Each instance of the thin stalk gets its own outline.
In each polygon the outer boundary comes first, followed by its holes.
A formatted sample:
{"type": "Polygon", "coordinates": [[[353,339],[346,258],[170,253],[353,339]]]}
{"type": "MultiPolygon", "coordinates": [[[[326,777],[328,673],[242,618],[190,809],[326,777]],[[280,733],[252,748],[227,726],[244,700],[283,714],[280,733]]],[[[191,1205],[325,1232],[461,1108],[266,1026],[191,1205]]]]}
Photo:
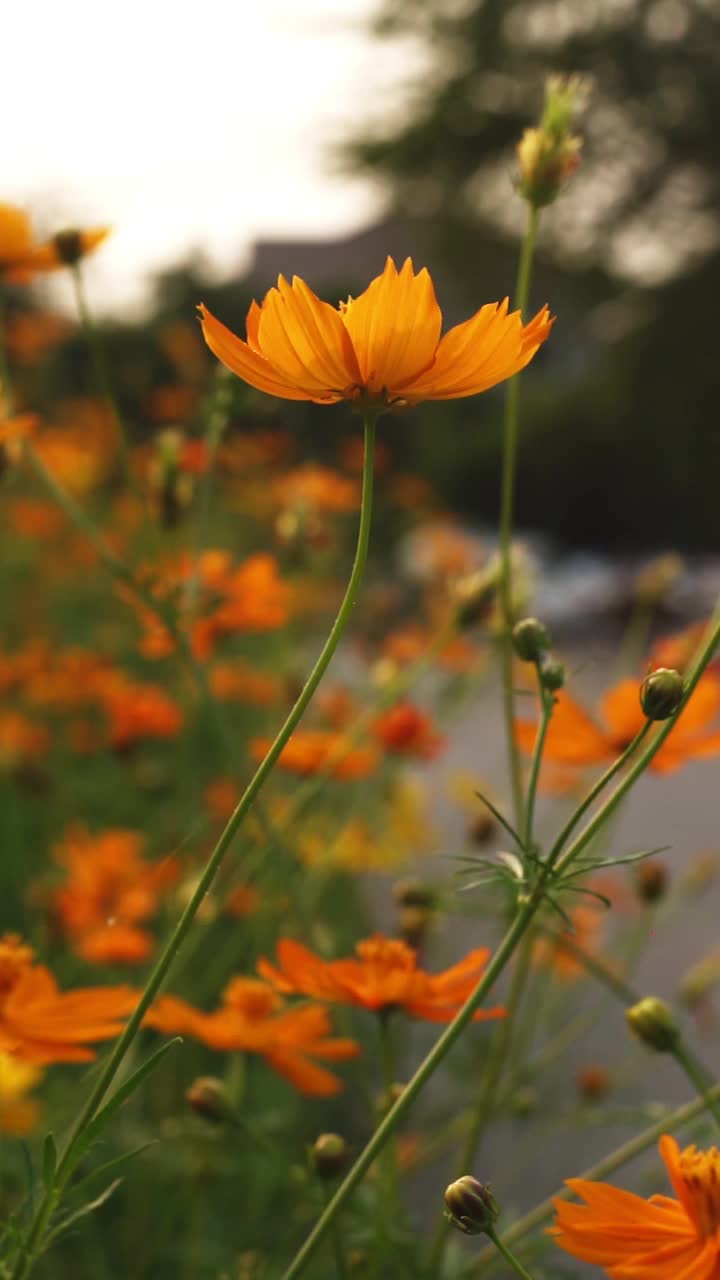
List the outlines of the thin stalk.
{"type": "MultiPolygon", "coordinates": [[[[696,1099],[671,1112],[579,1175],[581,1179],[588,1181],[602,1181],[630,1161],[647,1150],[664,1134],[685,1125],[699,1116],[706,1108],[708,1100],[714,1103],[720,1102],[720,1083],[707,1091],[706,1097],[696,1099]]],[[[554,1211],[554,1201],[569,1199],[573,1193],[564,1185],[504,1231],[504,1243],[514,1243],[530,1234],[552,1216],[554,1211]]],[[[485,1249],[471,1264],[465,1274],[471,1274],[494,1258],[493,1249],[485,1249]]]]}
{"type": "MultiPolygon", "coordinates": [[[[331,1231],[330,1240],[335,1262],[337,1280],[349,1280],[349,1271],[344,1252],[342,1239],[339,1229],[339,1224],[335,1220],[331,1231]]],[[[330,1189],[323,1181],[322,1186],[322,1198],[326,1208],[330,1198],[330,1189]]]]}
{"type": "Polygon", "coordinates": [[[206,411],[205,440],[209,454],[207,467],[201,479],[193,552],[193,568],[186,588],[185,599],[188,614],[192,615],[196,609],[200,582],[200,559],[205,543],[210,516],[211,500],[215,478],[215,467],[219,446],[228,424],[233,395],[232,388],[232,375],[219,364],[215,376],[215,382],[206,411]]]}
{"type": "Polygon", "coordinates": [[[716,1127],[720,1130],[720,1105],[712,1095],[712,1078],[704,1066],[681,1038],[671,1051],[675,1059],[685,1072],[694,1087],[712,1115],[716,1127]]]}
{"type": "Polygon", "coordinates": [[[530,1275],[495,1231],[488,1231],[487,1233],[491,1241],[516,1273],[525,1280],[533,1280],[530,1275]]]}
{"type": "Polygon", "coordinates": [[[534,819],[535,804],[544,747],[546,737],[554,709],[554,696],[544,689],[539,669],[538,670],[538,679],[540,687],[541,707],[541,717],[538,727],[532,755],[525,807],[525,817],[523,833],[523,848],[528,851],[533,843],[534,819]]]}
{"type": "Polygon", "coordinates": [[[279,756],[301,719],[328,667],[352,614],[367,559],[372,506],[376,417],[365,418],[365,449],[360,520],[355,558],[345,595],[327,640],[296,702],[232,814],[211,855],[193,893],[164,950],[153,968],[138,1004],[112,1051],[74,1125],[58,1165],[55,1183],[50,1187],[35,1217],[9,1280],[25,1280],[30,1273],[62,1190],[72,1171],[76,1145],[95,1115],[140,1029],[144,1015],[160,989],[228,852],[236,833],[272,771],[279,756]]]}
{"type": "Polygon", "coordinates": [[[594,783],[566,823],[551,848],[547,861],[552,865],[560,854],[565,844],[580,820],[612,779],[620,772],[644,739],[652,726],[653,721],[646,721],[638,733],[614,762],[594,783]]]}
{"type": "Polygon", "coordinates": [[[577,960],[584,967],[586,971],[627,1005],[632,1005],[640,1001],[640,996],[599,958],[592,955],[575,943],[572,938],[565,934],[561,935],[553,929],[541,929],[550,939],[559,945],[577,960]]]}
{"type": "MultiPolygon", "coordinates": [[[[519,412],[519,374],[508,381],[505,403],[501,489],[500,536],[501,568],[499,594],[502,616],[502,659],[503,705],[509,768],[516,826],[520,829],[523,823],[523,798],[520,760],[515,733],[515,711],[514,706],[512,629],[513,621],[512,574],[511,557],[519,412]]],[[[540,211],[533,206],[529,206],[527,226],[522,244],[514,302],[523,316],[527,308],[534,251],[540,211]]]]}
{"type": "MultiPolygon", "coordinates": [[[[472,1170],[479,1146],[496,1103],[498,1086],[511,1046],[516,1016],[525,987],[530,964],[533,941],[532,932],[528,930],[516,959],[506,1009],[506,1015],[497,1029],[490,1048],[480,1097],[471,1122],[457,1167],[456,1179],[462,1177],[472,1170]]],[[[440,1274],[445,1247],[451,1224],[447,1217],[443,1217],[438,1227],[430,1251],[429,1273],[433,1275],[440,1274]]]]}
{"type": "Polygon", "coordinates": [[[80,262],[72,265],[70,269],[76,303],[83,331],[91,356],[97,386],[108,407],[113,420],[122,461],[129,487],[141,500],[145,507],[145,498],[140,493],[133,474],[131,452],[128,433],[114,392],[105,357],[104,349],[88,303],[80,262]]]}

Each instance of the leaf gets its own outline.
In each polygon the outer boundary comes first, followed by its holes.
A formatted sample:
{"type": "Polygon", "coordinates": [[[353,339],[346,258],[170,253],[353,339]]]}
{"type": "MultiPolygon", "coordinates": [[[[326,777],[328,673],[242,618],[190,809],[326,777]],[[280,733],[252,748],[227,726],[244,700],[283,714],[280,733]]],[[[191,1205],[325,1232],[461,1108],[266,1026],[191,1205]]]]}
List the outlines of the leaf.
{"type": "Polygon", "coordinates": [[[569,877],[586,873],[599,868],[606,868],[612,866],[630,864],[668,851],[672,846],[660,846],[655,848],[644,850],[616,858],[610,858],[597,861],[591,859],[575,863],[575,870],[569,872],[569,877]]]}
{"type": "Polygon", "coordinates": [[[73,1185],[73,1194],[96,1178],[106,1175],[111,1171],[119,1169],[118,1167],[135,1158],[158,1143],[158,1139],[153,1139],[132,1150],[110,1160],[97,1167],[73,1185]]]}
{"type": "Polygon", "coordinates": [[[117,1110],[126,1102],[172,1048],[182,1043],[182,1037],[176,1037],[161,1046],[121,1085],[75,1140],[64,1160],[67,1173],[74,1167],[97,1138],[117,1110]]]}
{"type": "Polygon", "coordinates": [[[510,823],[488,797],[479,790],[475,790],[475,794],[486,806],[496,819],[511,836],[521,849],[524,847],[522,839],[510,823]]]}
{"type": "Polygon", "coordinates": [[[57,1151],[53,1133],[49,1132],[44,1140],[42,1156],[42,1176],[46,1194],[50,1195],[54,1182],[57,1163],[57,1151]]]}
{"type": "Polygon", "coordinates": [[[77,1221],[100,1208],[111,1196],[123,1180],[119,1177],[105,1189],[97,1198],[74,1211],[59,1222],[53,1230],[46,1235],[43,1245],[43,1252],[62,1234],[77,1221]]]}

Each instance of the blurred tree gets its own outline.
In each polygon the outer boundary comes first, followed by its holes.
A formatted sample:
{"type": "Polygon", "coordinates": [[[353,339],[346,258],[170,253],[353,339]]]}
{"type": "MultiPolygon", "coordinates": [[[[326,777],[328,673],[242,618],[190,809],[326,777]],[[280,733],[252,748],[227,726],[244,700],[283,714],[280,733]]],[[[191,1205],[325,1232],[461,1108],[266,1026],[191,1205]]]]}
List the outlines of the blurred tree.
{"type": "MultiPolygon", "coordinates": [[[[720,547],[715,491],[720,453],[716,416],[720,393],[720,365],[711,346],[720,281],[720,76],[720,10],[712,0],[387,0],[373,27],[379,40],[414,39],[426,65],[407,89],[403,114],[385,112],[344,148],[345,163],[386,180],[390,213],[423,224],[435,259],[443,259],[465,306],[507,292],[514,275],[514,244],[524,222],[524,205],[514,192],[514,144],[539,113],[546,74],[577,71],[591,78],[590,100],[580,130],[585,137],[582,165],[565,193],[543,218],[534,300],[549,301],[559,316],[554,354],[549,347],[544,376],[529,380],[519,507],[524,523],[544,526],[568,538],[597,543],[668,543],[720,547]]],[[[422,434],[436,476],[444,476],[450,495],[489,516],[494,510],[498,431],[463,432],[461,450],[452,457],[428,428],[422,434]]]]}

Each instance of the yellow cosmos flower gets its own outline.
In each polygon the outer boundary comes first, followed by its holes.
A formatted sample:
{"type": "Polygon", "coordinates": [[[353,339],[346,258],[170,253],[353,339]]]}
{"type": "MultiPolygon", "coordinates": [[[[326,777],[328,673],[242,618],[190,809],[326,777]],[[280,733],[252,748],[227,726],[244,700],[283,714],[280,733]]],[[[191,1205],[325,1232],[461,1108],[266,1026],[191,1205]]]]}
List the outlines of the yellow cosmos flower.
{"type": "Polygon", "coordinates": [[[428,270],[416,272],[408,258],[399,273],[390,257],[381,276],[373,280],[362,295],[336,308],[318,298],[303,280],[295,276],[291,284],[280,275],[277,288],[270,289],[260,307],[253,301],[246,320],[247,342],[236,336],[201,305],[203,333],[211,350],[232,372],[259,390],[280,398],[328,403],[346,400],[390,409],[411,406],[425,400],[447,400],[478,394],[524,369],[548,335],[553,322],[546,306],[525,326],[519,312],[508,313],[508,300],[483,306],[474,316],[441,336],[442,317],[428,270]]]}
{"type": "Polygon", "coordinates": [[[39,244],[34,241],[30,220],[23,210],[10,204],[0,203],[0,280],[18,284],[28,283],[37,272],[54,270],[77,261],[98,246],[109,235],[109,228],[98,228],[58,233],[56,237],[46,243],[39,244]]]}

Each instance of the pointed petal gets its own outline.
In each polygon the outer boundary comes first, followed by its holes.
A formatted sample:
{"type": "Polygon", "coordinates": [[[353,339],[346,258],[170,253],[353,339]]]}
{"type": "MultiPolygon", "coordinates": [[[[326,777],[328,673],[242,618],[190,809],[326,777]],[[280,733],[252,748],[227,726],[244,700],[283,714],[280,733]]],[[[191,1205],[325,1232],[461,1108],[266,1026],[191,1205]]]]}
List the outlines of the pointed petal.
{"type": "Polygon", "coordinates": [[[440,340],[434,365],[401,391],[409,401],[451,399],[477,394],[512,376],[525,367],[548,336],[553,323],[546,307],[523,328],[519,311],[507,315],[507,298],[503,303],[486,305],[467,321],[454,327],[440,340]]]}
{"type": "Polygon", "coordinates": [[[359,366],[362,384],[371,392],[378,393],[386,389],[392,395],[430,366],[434,359],[440,336],[442,317],[429,273],[424,268],[415,276],[411,259],[407,259],[399,274],[392,259],[388,258],[382,275],[373,280],[363,294],[349,303],[342,318],[353,345],[359,366]]]}
{"type": "Polygon", "coordinates": [[[316,397],[339,399],[358,382],[359,372],[350,341],[339,311],[319,299],[297,276],[291,285],[280,275],[277,289],[270,289],[260,309],[258,332],[259,348],[277,372],[288,382],[309,391],[316,397]]]}
{"type": "MultiPolygon", "coordinates": [[[[556,693],[556,700],[544,747],[544,760],[570,765],[582,765],[602,762],[613,754],[613,745],[584,709],[564,691],[556,693]]],[[[532,750],[535,741],[536,723],[521,721],[515,724],[519,731],[518,740],[524,750],[532,750]]]]}
{"type": "Polygon", "coordinates": [[[603,717],[609,728],[611,737],[623,745],[632,740],[646,721],[640,705],[638,682],[630,678],[623,680],[606,692],[601,701],[600,706],[603,717]]]}
{"type": "MultiPolygon", "coordinates": [[[[205,340],[213,353],[232,372],[253,387],[270,395],[291,400],[311,400],[314,396],[307,390],[299,388],[278,373],[259,351],[238,337],[212,315],[205,307],[201,306],[202,327],[205,340]]],[[[250,329],[250,317],[248,317],[248,326],[250,329]]]]}

